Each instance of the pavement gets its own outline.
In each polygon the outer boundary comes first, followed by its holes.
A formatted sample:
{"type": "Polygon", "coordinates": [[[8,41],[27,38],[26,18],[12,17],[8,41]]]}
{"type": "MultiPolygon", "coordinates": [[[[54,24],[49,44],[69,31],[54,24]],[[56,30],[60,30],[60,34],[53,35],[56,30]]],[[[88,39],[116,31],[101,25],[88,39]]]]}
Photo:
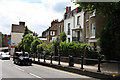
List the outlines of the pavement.
{"type": "Polygon", "coordinates": [[[52,61],[52,64],[50,64],[50,60],[45,60],[46,62],[45,64],[43,59],[40,59],[40,62],[38,62],[38,58],[35,58],[35,62],[33,58],[33,62],[44,65],[47,64],[47,66],[52,67],[59,69],[68,71],[80,74],[92,77],[100,79],[119,79],[120,80],[120,76],[115,76],[117,75],[113,72],[110,71],[106,72],[108,71],[104,71],[101,69],[102,72],[97,72],[98,68],[97,65],[93,66],[88,65],[84,65],[84,69],[80,69],[81,67],[81,65],[79,64],[74,64],[74,67],[70,67],[68,66],[69,64],[65,62],[60,62],[61,65],[58,65],[58,61],[52,61]],[[58,67],[55,67],[56,66],[58,67]]]}
{"type": "Polygon", "coordinates": [[[0,60],[0,73],[1,71],[0,78],[3,80],[95,80],[97,79],[87,76],[78,74],[70,72],[57,69],[50,67],[45,66],[37,64],[32,64],[32,66],[21,66],[13,64],[12,58],[11,60],[0,60]]]}

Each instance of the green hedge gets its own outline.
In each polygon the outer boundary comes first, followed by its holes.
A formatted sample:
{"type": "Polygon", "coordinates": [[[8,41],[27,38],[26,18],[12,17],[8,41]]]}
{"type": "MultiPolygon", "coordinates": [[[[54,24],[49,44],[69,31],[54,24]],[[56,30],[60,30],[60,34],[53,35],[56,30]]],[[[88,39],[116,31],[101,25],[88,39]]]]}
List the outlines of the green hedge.
{"type": "Polygon", "coordinates": [[[67,44],[64,40],[64,42],[60,42],[60,54],[63,56],[67,56],[71,55],[75,57],[81,57],[81,54],[85,52],[84,51],[85,46],[90,48],[90,45],[88,45],[85,43],[86,44],[81,43],[77,43],[71,42],[72,43],[68,42],[67,44]]]}

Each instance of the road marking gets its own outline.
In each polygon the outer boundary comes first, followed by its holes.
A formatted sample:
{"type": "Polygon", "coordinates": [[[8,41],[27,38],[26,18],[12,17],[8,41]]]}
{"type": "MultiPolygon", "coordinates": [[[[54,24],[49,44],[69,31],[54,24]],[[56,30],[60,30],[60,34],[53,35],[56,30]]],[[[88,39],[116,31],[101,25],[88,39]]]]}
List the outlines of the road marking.
{"type": "Polygon", "coordinates": [[[39,67],[43,67],[44,68],[49,69],[60,72],[68,74],[75,76],[77,76],[81,78],[81,77],[84,78],[91,78],[87,76],[86,76],[73,73],[60,70],[59,70],[52,68],[40,65],[34,64],[32,64],[39,67]]]}
{"type": "Polygon", "coordinates": [[[24,70],[16,66],[14,67],[20,70],[20,71],[24,71],[24,70]]]}
{"type": "Polygon", "coordinates": [[[34,74],[30,73],[29,74],[37,78],[43,78],[41,77],[40,77],[34,74]]]}

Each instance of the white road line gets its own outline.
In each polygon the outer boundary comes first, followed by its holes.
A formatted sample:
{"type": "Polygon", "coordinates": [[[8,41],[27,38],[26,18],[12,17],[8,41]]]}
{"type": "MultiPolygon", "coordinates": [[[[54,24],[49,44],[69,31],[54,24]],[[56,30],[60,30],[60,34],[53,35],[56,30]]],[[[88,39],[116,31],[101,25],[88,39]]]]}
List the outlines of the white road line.
{"type": "Polygon", "coordinates": [[[29,74],[37,78],[43,78],[41,77],[40,77],[34,74],[30,73],[29,74]]]}
{"type": "Polygon", "coordinates": [[[24,70],[16,66],[14,67],[20,70],[20,71],[24,71],[24,70]]]}

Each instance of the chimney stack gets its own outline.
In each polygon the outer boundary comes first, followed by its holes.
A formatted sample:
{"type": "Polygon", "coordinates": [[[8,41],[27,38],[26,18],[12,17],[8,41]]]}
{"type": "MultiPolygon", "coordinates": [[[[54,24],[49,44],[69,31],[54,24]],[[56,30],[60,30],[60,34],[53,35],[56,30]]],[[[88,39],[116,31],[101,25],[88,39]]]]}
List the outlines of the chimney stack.
{"type": "Polygon", "coordinates": [[[71,6],[69,6],[69,13],[71,10],[71,6]]]}
{"type": "Polygon", "coordinates": [[[19,25],[25,26],[25,22],[19,22],[19,25]]]}
{"type": "Polygon", "coordinates": [[[66,9],[66,13],[70,12],[71,10],[71,6],[67,6],[66,9]]]}

